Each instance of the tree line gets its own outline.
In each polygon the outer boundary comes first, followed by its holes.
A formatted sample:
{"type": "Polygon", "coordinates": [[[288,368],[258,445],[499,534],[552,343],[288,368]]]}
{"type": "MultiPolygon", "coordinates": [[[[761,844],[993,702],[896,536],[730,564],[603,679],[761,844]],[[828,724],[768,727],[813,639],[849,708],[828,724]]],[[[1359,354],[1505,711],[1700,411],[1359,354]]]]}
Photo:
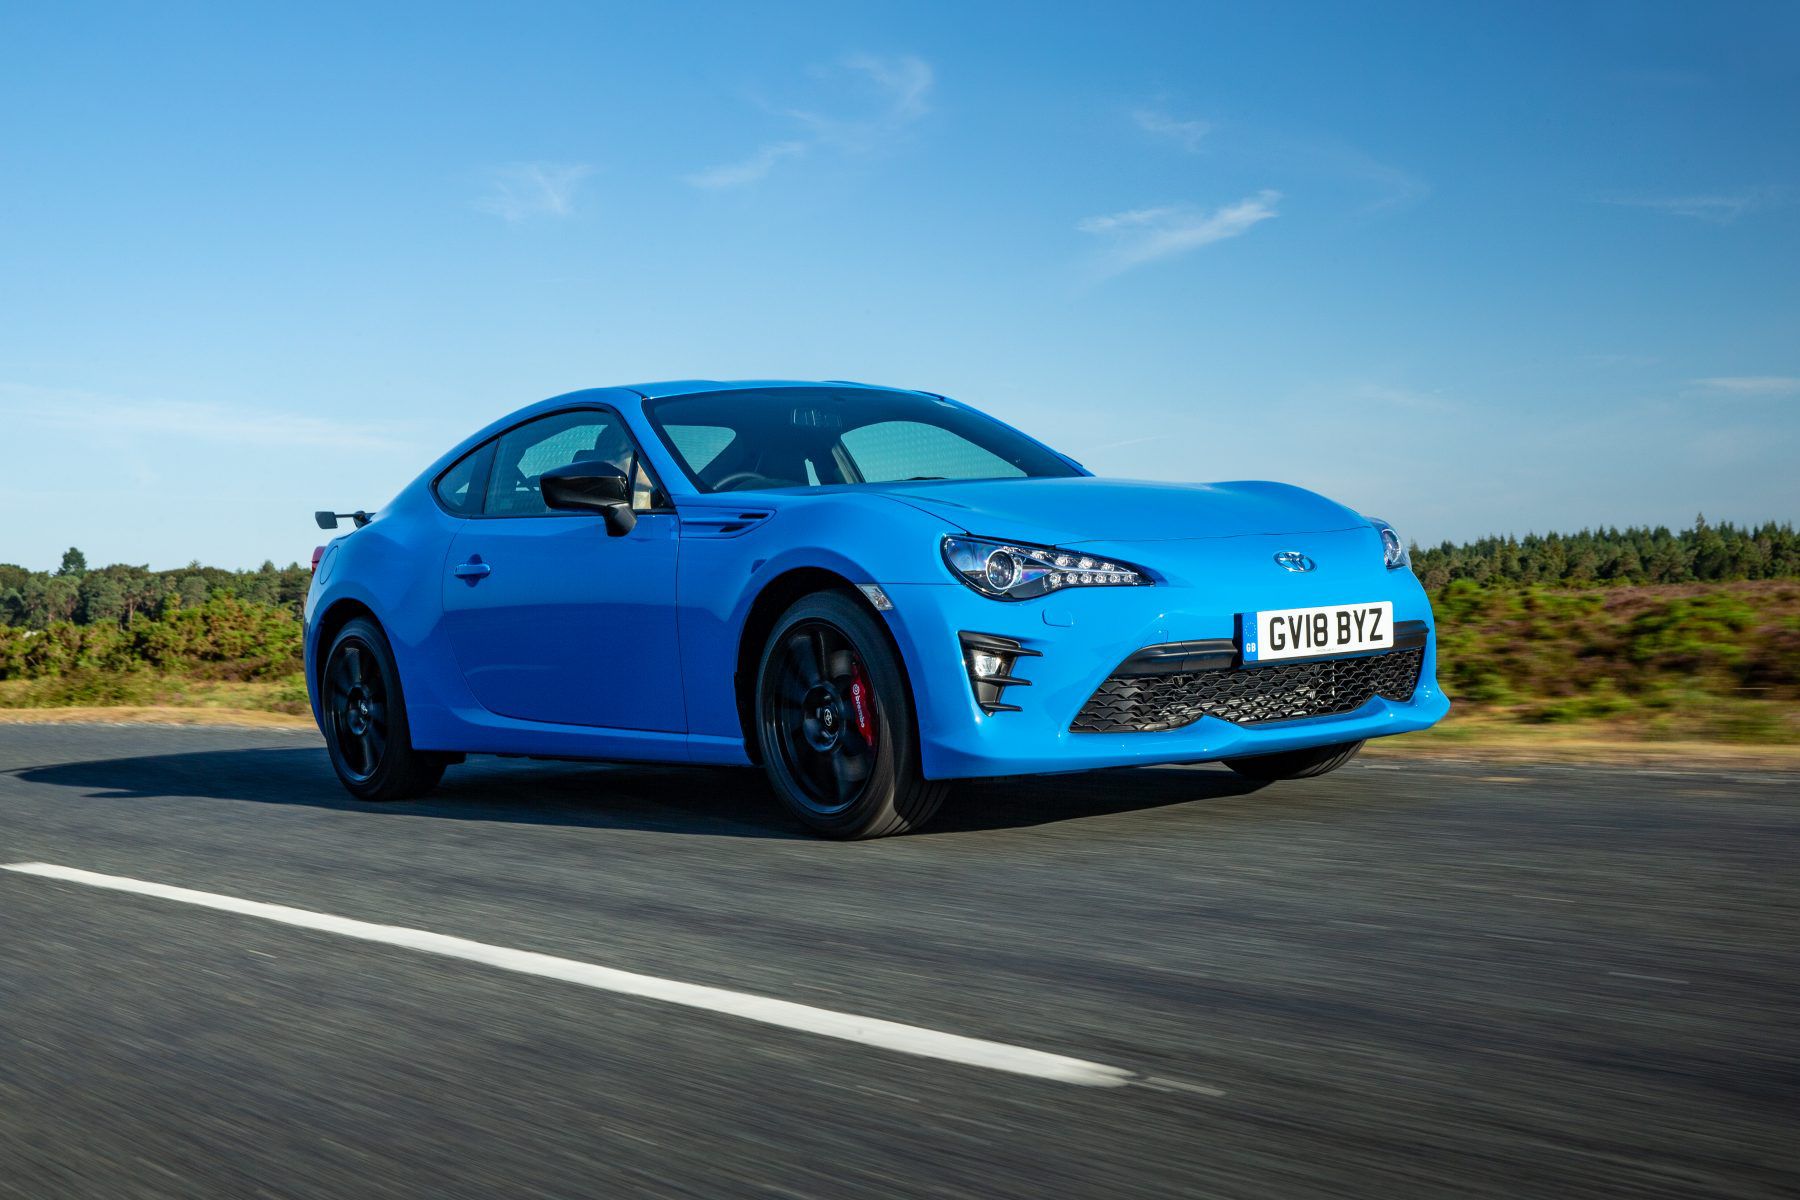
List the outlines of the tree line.
{"type": "MultiPolygon", "coordinates": [[[[1792,524],[1769,522],[1755,527],[1708,523],[1702,514],[1688,530],[1672,531],[1666,527],[1603,528],[1576,533],[1494,537],[1412,550],[1413,569],[1434,594],[1460,579],[1486,585],[1589,586],[1599,584],[1654,584],[1800,578],[1800,537],[1792,524]]],[[[0,625],[41,630],[56,624],[129,626],[139,618],[159,619],[222,597],[282,609],[298,617],[310,582],[310,570],[297,563],[278,568],[271,560],[252,570],[226,570],[193,564],[165,572],[123,563],[90,569],[81,550],[70,548],[56,571],[42,572],[0,562],[0,625]]]]}
{"type": "Polygon", "coordinates": [[[1768,522],[1756,527],[1709,523],[1701,514],[1690,528],[1674,532],[1665,526],[1594,529],[1568,534],[1489,537],[1458,545],[1447,541],[1430,549],[1412,548],[1413,569],[1433,594],[1461,579],[1485,585],[1530,584],[1585,587],[1600,584],[1657,584],[1800,578],[1800,537],[1792,524],[1768,522]]]}
{"type": "Polygon", "coordinates": [[[176,570],[152,571],[146,566],[118,564],[91,569],[81,551],[73,548],[64,553],[60,567],[52,572],[34,571],[12,564],[0,563],[0,625],[42,630],[56,624],[129,626],[139,619],[161,620],[180,610],[197,608],[219,596],[285,610],[298,618],[310,580],[310,570],[296,563],[280,568],[270,561],[253,570],[228,570],[202,566],[197,562],[176,570]]]}

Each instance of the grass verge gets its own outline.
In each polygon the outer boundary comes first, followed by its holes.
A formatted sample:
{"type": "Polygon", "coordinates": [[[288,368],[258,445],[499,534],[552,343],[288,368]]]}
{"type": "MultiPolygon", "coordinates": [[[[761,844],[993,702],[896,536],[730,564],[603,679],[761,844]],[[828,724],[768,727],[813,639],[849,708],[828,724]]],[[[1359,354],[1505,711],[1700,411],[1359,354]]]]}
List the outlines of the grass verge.
{"type": "Polygon", "coordinates": [[[1640,731],[1601,721],[1554,724],[1521,724],[1503,717],[1453,718],[1430,730],[1370,741],[1363,756],[1381,760],[1457,759],[1501,762],[1599,765],[1800,770],[1800,745],[1752,743],[1680,736],[1644,737],[1640,731]]]}
{"type": "Polygon", "coordinates": [[[48,708],[0,708],[0,725],[122,724],[311,729],[316,727],[311,716],[252,709],[219,707],[122,706],[79,706],[48,708]]]}

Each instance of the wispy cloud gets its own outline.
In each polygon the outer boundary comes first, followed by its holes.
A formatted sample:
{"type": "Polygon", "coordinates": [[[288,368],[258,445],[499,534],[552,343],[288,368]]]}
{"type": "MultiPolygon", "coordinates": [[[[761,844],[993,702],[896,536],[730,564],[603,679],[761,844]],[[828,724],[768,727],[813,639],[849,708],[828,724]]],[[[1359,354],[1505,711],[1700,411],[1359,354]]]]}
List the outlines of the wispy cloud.
{"type": "Polygon", "coordinates": [[[917,57],[858,54],[810,72],[836,94],[842,107],[828,109],[786,107],[777,111],[783,119],[798,128],[798,135],[767,143],[746,159],[700,170],[686,177],[688,184],[705,189],[743,187],[762,181],[784,160],[800,158],[819,148],[853,156],[875,152],[891,144],[904,130],[929,112],[929,97],[936,81],[932,66],[917,57]]]}
{"type": "Polygon", "coordinates": [[[1384,213],[1405,208],[1427,199],[1433,186],[1419,175],[1349,143],[1329,137],[1293,136],[1278,130],[1259,130],[1234,127],[1243,155],[1266,170],[1346,189],[1347,195],[1360,199],[1359,212],[1366,214],[1384,213]]]}
{"type": "Polygon", "coordinates": [[[1761,187],[1730,192],[1665,196],[1649,195],[1623,195],[1600,197],[1598,202],[1610,205],[1645,209],[1671,216],[1687,218],[1720,225],[1729,224],[1750,213],[1779,205],[1787,199],[1783,188],[1761,187]]]}
{"type": "Polygon", "coordinates": [[[862,113],[850,117],[788,109],[789,116],[817,131],[820,139],[853,149],[867,149],[870,143],[890,137],[932,110],[929,98],[936,79],[928,61],[905,54],[891,58],[879,58],[873,54],[851,54],[835,67],[813,72],[829,83],[840,80],[862,95],[862,113]]]}
{"type": "Polygon", "coordinates": [[[1177,119],[1163,110],[1141,108],[1133,111],[1132,118],[1139,128],[1154,136],[1172,141],[1188,152],[1195,152],[1212,129],[1212,124],[1206,121],[1177,119]]]}
{"type": "Polygon", "coordinates": [[[1635,368],[1656,365],[1660,360],[1657,356],[1611,352],[1594,352],[1582,356],[1582,361],[1591,366],[1606,368],[1635,368]]]}
{"type": "Polygon", "coordinates": [[[517,222],[538,217],[566,217],[574,213],[577,193],[582,180],[593,173],[593,168],[585,164],[529,162],[511,164],[494,168],[489,172],[490,190],[473,203],[477,210],[497,216],[509,222],[517,222]]]}
{"type": "Polygon", "coordinates": [[[302,414],[237,405],[167,400],[132,400],[78,390],[0,382],[0,411],[7,423],[73,433],[102,430],[107,438],[167,438],[183,443],[229,444],[242,447],[290,449],[295,447],[388,451],[414,448],[405,428],[390,422],[371,421],[339,422],[302,414]]]}
{"type": "Polygon", "coordinates": [[[1321,166],[1369,189],[1375,197],[1362,207],[1365,213],[1405,207],[1424,200],[1433,190],[1428,182],[1410,171],[1378,159],[1356,147],[1343,144],[1332,144],[1314,148],[1321,166]]]}
{"type": "Polygon", "coordinates": [[[1134,446],[1160,440],[1162,436],[1154,434],[1109,442],[1084,448],[1084,453],[1095,453],[1134,446]]]}
{"type": "Polygon", "coordinates": [[[1695,379],[1691,382],[1698,387],[1713,393],[1743,397],[1782,397],[1800,395],[1800,376],[1728,376],[1695,379]]]}
{"type": "Polygon", "coordinates": [[[1134,210],[1084,219],[1077,226],[1079,231],[1107,238],[1110,245],[1102,263],[1103,274],[1113,275],[1146,263],[1191,251],[1201,246],[1241,235],[1259,222],[1275,217],[1279,192],[1266,190],[1238,202],[1210,211],[1186,204],[1134,210]]]}
{"type": "Polygon", "coordinates": [[[1359,400],[1396,408],[1425,412],[1450,412],[1462,406],[1436,391],[1425,391],[1382,384],[1366,383],[1352,389],[1350,394],[1359,400]]]}
{"type": "Polygon", "coordinates": [[[782,160],[803,155],[808,148],[805,142],[791,140],[767,144],[743,161],[716,166],[686,177],[686,181],[697,188],[715,189],[738,187],[760,182],[782,160]]]}

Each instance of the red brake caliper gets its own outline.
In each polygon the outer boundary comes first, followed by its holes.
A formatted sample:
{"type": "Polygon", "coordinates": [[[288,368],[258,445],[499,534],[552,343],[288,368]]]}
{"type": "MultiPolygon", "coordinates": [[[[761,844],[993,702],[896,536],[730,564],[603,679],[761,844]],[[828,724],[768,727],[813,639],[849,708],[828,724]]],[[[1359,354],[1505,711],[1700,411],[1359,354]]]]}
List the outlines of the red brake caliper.
{"type": "Polygon", "coordinates": [[[866,676],[859,661],[853,668],[849,692],[854,720],[857,728],[866,745],[873,749],[876,741],[873,699],[866,676]]]}

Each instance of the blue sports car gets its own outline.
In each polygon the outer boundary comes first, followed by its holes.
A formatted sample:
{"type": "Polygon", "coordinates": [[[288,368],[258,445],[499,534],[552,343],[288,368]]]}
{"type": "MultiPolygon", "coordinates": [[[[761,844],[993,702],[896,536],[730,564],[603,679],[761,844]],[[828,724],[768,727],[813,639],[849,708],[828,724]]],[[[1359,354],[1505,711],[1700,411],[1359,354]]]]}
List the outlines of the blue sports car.
{"type": "Polygon", "coordinates": [[[778,798],[814,832],[858,839],[915,830],[933,815],[953,779],[1217,760],[1258,781],[1320,775],[1348,761],[1368,738],[1428,728],[1449,708],[1436,682],[1433,614],[1395,531],[1319,495],[1277,482],[1182,484],[1096,479],[1075,460],[943,395],[846,383],[684,381],[573,392],[512,413],[449,450],[391,503],[315,552],[304,647],[313,708],[343,786],[366,801],[420,796],[468,753],[575,759],[762,766],[778,798]]]}

